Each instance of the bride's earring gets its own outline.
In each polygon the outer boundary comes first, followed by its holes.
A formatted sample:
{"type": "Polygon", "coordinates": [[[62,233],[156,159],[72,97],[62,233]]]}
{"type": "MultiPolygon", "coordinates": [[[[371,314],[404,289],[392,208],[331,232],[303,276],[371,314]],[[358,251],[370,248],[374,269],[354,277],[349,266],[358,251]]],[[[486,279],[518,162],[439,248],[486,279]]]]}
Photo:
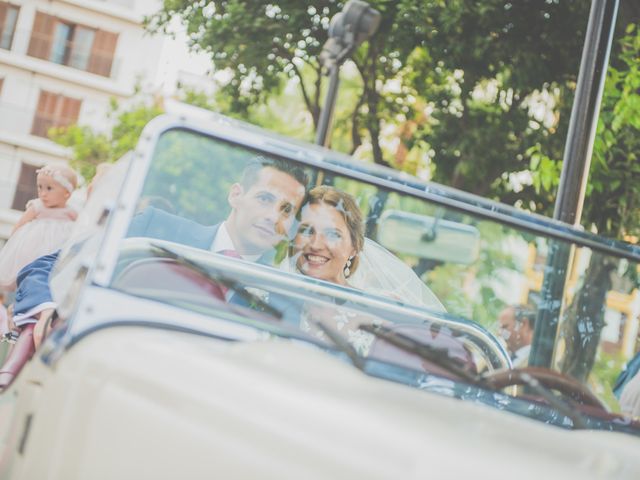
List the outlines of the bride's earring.
{"type": "Polygon", "coordinates": [[[349,277],[351,273],[350,269],[354,256],[350,256],[352,257],[349,257],[346,263],[344,270],[344,274],[345,278],[348,278],[349,277]]]}

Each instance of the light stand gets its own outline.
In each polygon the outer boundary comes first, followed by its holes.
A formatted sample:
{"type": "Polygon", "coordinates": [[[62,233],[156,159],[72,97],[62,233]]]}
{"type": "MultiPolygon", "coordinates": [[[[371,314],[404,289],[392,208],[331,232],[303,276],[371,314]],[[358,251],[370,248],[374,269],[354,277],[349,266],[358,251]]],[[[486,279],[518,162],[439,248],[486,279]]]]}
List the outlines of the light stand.
{"type": "Polygon", "coordinates": [[[324,104],[318,123],[316,138],[316,143],[320,145],[329,146],[331,137],[330,132],[339,82],[339,73],[340,67],[357,46],[372,36],[378,28],[381,19],[378,11],[370,7],[366,2],[359,0],[349,0],[345,5],[342,12],[335,15],[331,20],[328,33],[329,37],[324,46],[319,58],[322,66],[329,72],[329,85],[324,104]]]}

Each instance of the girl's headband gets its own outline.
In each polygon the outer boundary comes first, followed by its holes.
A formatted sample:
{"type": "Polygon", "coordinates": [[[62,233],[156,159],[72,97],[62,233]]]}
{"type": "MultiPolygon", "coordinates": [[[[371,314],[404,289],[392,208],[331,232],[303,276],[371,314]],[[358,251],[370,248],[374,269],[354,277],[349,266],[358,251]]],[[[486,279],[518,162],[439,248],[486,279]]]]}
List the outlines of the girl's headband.
{"type": "Polygon", "coordinates": [[[43,168],[36,170],[36,174],[41,174],[49,176],[63,187],[70,193],[74,192],[74,187],[70,181],[62,175],[60,171],[48,166],[43,167],[43,168]]]}

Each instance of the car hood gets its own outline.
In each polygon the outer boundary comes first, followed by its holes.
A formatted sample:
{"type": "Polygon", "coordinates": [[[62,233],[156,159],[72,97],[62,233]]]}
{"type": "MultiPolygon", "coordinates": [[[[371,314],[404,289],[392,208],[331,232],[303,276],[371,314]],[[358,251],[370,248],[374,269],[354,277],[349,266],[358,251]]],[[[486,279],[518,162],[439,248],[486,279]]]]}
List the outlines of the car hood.
{"type": "Polygon", "coordinates": [[[639,440],[626,434],[597,431],[568,431],[482,405],[429,393],[367,376],[349,364],[311,345],[267,336],[263,341],[229,342],[191,334],[136,327],[117,327],[95,332],[72,347],[56,364],[53,374],[42,382],[49,409],[61,413],[35,422],[30,446],[50,461],[38,464],[58,464],[59,475],[33,469],[32,478],[49,474],[48,478],[209,478],[213,475],[225,478],[409,478],[488,478],[495,479],[640,478],[639,440]]]}

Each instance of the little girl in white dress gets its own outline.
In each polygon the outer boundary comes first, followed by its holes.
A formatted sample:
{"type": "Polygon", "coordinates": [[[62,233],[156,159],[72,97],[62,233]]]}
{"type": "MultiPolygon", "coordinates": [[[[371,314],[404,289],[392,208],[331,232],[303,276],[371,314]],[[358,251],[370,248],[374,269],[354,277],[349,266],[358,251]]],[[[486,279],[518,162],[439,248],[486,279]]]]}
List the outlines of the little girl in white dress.
{"type": "Polygon", "coordinates": [[[67,206],[67,201],[76,187],[77,177],[74,171],[68,167],[47,165],[37,171],[37,180],[38,198],[29,201],[25,212],[14,227],[11,235],[4,247],[0,252],[0,289],[7,290],[15,289],[16,276],[20,269],[38,257],[52,253],[58,250],[69,236],[77,214],[73,209],[67,206]]]}

